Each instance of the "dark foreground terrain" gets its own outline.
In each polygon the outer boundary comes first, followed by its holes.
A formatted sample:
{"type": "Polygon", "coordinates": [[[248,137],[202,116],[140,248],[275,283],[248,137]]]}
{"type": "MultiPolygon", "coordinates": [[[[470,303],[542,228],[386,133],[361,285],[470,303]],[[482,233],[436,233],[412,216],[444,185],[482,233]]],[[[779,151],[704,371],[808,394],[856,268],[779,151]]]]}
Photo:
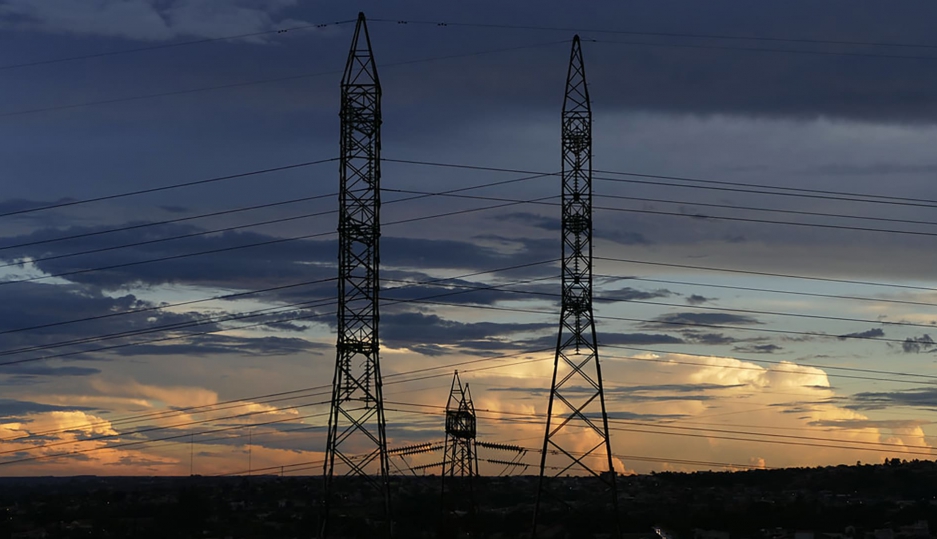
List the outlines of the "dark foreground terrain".
{"type": "MultiPolygon", "coordinates": [[[[931,529],[937,530],[937,464],[928,461],[900,462],[896,460],[877,465],[733,472],[665,473],[619,478],[620,523],[627,539],[653,538],[878,539],[931,537],[931,529]]],[[[62,538],[95,537],[146,538],[313,538],[318,534],[321,481],[318,477],[194,477],[133,477],[0,478],[0,539],[33,537],[62,538]]],[[[471,487],[478,507],[473,515],[466,485],[451,485],[455,492],[447,497],[445,521],[439,495],[439,477],[392,477],[396,538],[445,537],[528,537],[537,482],[536,477],[478,478],[471,487]]],[[[545,500],[540,537],[601,537],[612,507],[596,479],[566,478],[553,486],[557,497],[545,500]]],[[[347,517],[334,521],[351,537],[372,537],[381,525],[368,517],[380,508],[377,500],[368,498],[369,489],[357,482],[340,483],[341,502],[334,512],[347,517]]]]}

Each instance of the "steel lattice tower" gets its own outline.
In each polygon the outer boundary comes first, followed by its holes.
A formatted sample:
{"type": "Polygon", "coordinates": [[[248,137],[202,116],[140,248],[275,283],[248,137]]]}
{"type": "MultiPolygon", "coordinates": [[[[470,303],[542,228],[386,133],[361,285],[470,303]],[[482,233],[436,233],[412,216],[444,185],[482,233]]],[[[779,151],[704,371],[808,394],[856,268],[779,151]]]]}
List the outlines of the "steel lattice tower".
{"type": "Polygon", "coordinates": [[[442,467],[442,484],[441,497],[443,513],[443,529],[441,534],[454,531],[458,524],[450,521],[449,512],[461,506],[473,517],[475,512],[475,504],[473,484],[473,477],[478,476],[478,466],[476,444],[477,421],[474,406],[468,384],[462,385],[457,371],[455,371],[446,408],[446,418],[445,429],[446,435],[442,467]],[[454,491],[447,499],[447,483],[452,491],[461,490],[457,496],[454,491]]]}
{"type": "Polygon", "coordinates": [[[462,385],[457,371],[455,371],[446,410],[446,423],[445,427],[446,435],[445,451],[443,463],[443,477],[470,477],[478,475],[477,457],[475,448],[476,432],[476,416],[468,384],[462,385]]]}
{"type": "Polygon", "coordinates": [[[612,531],[618,532],[616,487],[592,304],[593,295],[592,188],[592,116],[579,35],[573,40],[566,84],[562,123],[562,302],[554,369],[541,457],[538,492],[534,515],[534,537],[545,487],[544,477],[549,463],[550,475],[557,477],[564,474],[582,472],[598,477],[604,482],[610,494],[615,523],[610,526],[612,531]],[[608,466],[605,470],[596,471],[597,466],[608,466]]]}
{"type": "Polygon", "coordinates": [[[338,291],[337,351],[324,471],[325,478],[322,537],[328,533],[335,489],[334,475],[359,476],[374,487],[381,498],[385,533],[390,536],[391,520],[385,421],[379,354],[379,309],[380,165],[381,89],[364,15],[360,12],[341,85],[341,128],[338,291]]]}

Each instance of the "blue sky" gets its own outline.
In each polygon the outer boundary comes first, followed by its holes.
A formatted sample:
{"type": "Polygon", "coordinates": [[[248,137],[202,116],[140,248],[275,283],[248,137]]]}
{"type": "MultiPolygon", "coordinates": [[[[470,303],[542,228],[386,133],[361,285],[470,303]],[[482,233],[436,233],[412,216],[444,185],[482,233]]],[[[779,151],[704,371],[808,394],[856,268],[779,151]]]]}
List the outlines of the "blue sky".
{"type": "MultiPolygon", "coordinates": [[[[933,213],[937,103],[933,96],[932,4],[916,1],[898,13],[887,3],[597,2],[584,9],[564,3],[450,5],[228,0],[36,2],[0,0],[0,67],[0,161],[5,179],[1,212],[337,157],[339,82],[353,27],[350,23],[269,33],[367,15],[384,93],[383,157],[548,172],[559,170],[559,117],[570,38],[581,34],[594,112],[594,163],[596,170],[899,197],[887,204],[667,186],[678,181],[595,174],[596,214],[597,296],[639,301],[596,302],[609,405],[617,419],[612,444],[617,455],[660,457],[658,462],[619,460],[621,470],[692,469],[667,458],[766,466],[875,462],[887,457],[926,458],[936,436],[933,329],[937,323],[933,213]],[[702,215],[920,232],[907,234],[698,218],[702,215]],[[250,37],[47,63],[58,59],[253,33],[250,37]],[[899,285],[888,286],[697,270],[660,263],[899,285]],[[804,445],[767,444],[765,434],[819,438],[804,445]],[[455,23],[559,28],[548,30],[461,26],[455,23]],[[762,209],[849,215],[853,218],[770,212],[762,209]]],[[[0,433],[12,459],[95,447],[80,458],[44,459],[0,466],[0,473],[19,474],[232,472],[246,468],[246,425],[268,420],[283,422],[253,428],[252,467],[276,466],[318,459],[323,449],[321,388],[293,401],[266,403],[252,397],[330,384],[334,358],[335,229],[334,196],[102,235],[102,230],[335,193],[338,163],[329,163],[181,189],[4,217],[0,273],[5,279],[44,278],[0,286],[0,361],[34,360],[0,367],[0,433]],[[16,350],[198,321],[213,334],[130,346],[137,338],[22,352],[16,350]],[[48,275],[315,234],[315,238],[53,278],[48,275]],[[224,320],[263,308],[295,313],[295,304],[312,301],[297,322],[261,317],[259,326],[224,320]],[[120,420],[168,409],[212,405],[233,399],[250,399],[245,407],[120,420]],[[157,310],[158,305],[269,288],[268,293],[157,310]],[[11,330],[142,308],[144,312],[28,331],[11,330]],[[193,443],[120,444],[173,435],[193,443]],[[128,248],[111,247],[183,235],[189,237],[128,248]],[[131,434],[142,425],[172,427],[149,434],[131,434]],[[239,427],[214,436],[194,434],[223,426],[239,427]],[[34,244],[74,234],[83,238],[34,244]],[[113,342],[127,347],[94,351],[113,342]]],[[[463,367],[462,379],[471,385],[485,440],[538,446],[551,370],[550,351],[559,312],[551,296],[489,291],[446,298],[455,305],[387,304],[382,320],[387,400],[408,403],[389,413],[391,446],[442,438],[438,406],[448,395],[452,364],[511,353],[510,366],[474,371],[497,361],[463,367]],[[435,367],[438,378],[401,383],[410,371],[435,367]]],[[[395,225],[395,221],[495,204],[491,201],[436,197],[390,204],[410,194],[389,192],[383,198],[382,275],[390,298],[419,298],[442,291],[416,282],[556,259],[559,255],[558,208],[533,203],[395,225]]],[[[386,162],[383,188],[436,192],[524,176],[386,162]]],[[[543,294],[559,292],[556,265],[547,264],[464,278],[461,284],[504,287],[543,294]]],[[[548,176],[469,192],[481,196],[528,200],[559,195],[559,179],[548,176]]]]}

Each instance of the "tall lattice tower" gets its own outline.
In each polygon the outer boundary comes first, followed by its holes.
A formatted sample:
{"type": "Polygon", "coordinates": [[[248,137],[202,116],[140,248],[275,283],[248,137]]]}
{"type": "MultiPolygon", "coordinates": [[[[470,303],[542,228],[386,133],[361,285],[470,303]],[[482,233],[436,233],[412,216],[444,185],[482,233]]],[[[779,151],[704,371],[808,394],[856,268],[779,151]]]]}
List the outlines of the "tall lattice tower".
{"type": "Polygon", "coordinates": [[[335,475],[354,476],[374,487],[381,502],[383,514],[375,521],[382,522],[383,533],[389,537],[391,529],[390,498],[385,420],[379,354],[379,249],[381,89],[364,15],[360,12],[341,85],[341,131],[339,237],[338,321],[337,351],[324,471],[325,476],[322,533],[323,538],[335,527],[335,533],[342,534],[350,521],[360,522],[359,508],[349,508],[342,513],[337,510],[335,475]]]}
{"type": "Polygon", "coordinates": [[[443,514],[441,538],[457,532],[458,528],[472,528],[475,509],[473,478],[478,475],[478,464],[476,446],[477,420],[468,384],[462,385],[457,371],[455,370],[446,409],[446,419],[445,428],[446,436],[442,466],[442,484],[441,497],[443,514]],[[463,511],[469,516],[469,522],[458,522],[455,516],[457,511],[463,511]]]}
{"type": "Polygon", "coordinates": [[[555,495],[549,476],[556,478],[562,475],[582,473],[593,475],[603,481],[610,497],[612,516],[607,530],[618,533],[617,496],[602,378],[599,360],[592,304],[593,295],[592,188],[592,116],[579,35],[573,40],[567,79],[562,121],[562,304],[554,368],[541,459],[538,492],[534,515],[534,537],[545,496],[555,495]]]}

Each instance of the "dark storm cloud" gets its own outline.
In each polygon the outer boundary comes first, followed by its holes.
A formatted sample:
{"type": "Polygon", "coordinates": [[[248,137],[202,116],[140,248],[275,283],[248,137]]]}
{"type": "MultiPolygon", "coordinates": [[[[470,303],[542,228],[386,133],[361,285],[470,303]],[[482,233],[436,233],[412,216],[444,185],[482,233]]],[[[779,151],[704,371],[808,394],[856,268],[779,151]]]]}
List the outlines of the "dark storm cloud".
{"type": "Polygon", "coordinates": [[[897,406],[911,407],[932,410],[937,410],[937,388],[916,388],[906,390],[883,392],[859,392],[848,397],[845,407],[857,410],[879,410],[897,406]]]}
{"type": "MultiPolygon", "coordinates": [[[[99,289],[86,285],[57,285],[37,283],[18,283],[4,286],[5,301],[0,303],[0,334],[0,363],[67,354],[64,359],[77,360],[103,359],[102,353],[115,353],[121,356],[164,354],[255,353],[273,354],[315,350],[320,345],[302,339],[259,336],[196,335],[225,329],[219,321],[240,317],[238,324],[272,324],[282,330],[282,324],[290,324],[288,317],[317,315],[314,311],[294,311],[246,317],[243,313],[214,313],[210,316],[196,311],[177,313],[154,309],[155,304],[140,300],[131,294],[114,297],[102,294],[99,289]],[[25,331],[16,331],[37,326],[49,326],[25,331]],[[78,323],[62,323],[82,319],[78,323]],[[114,315],[135,310],[142,311],[114,315]]],[[[76,365],[53,367],[37,361],[0,366],[0,373],[9,376],[8,383],[27,383],[38,376],[85,376],[98,373],[98,369],[76,365]]],[[[321,317],[332,317],[332,312],[323,312],[321,317]]]]}
{"type": "Polygon", "coordinates": [[[885,333],[882,329],[878,328],[873,328],[868,330],[860,332],[856,332],[842,335],[837,338],[841,340],[845,340],[851,338],[858,338],[863,339],[884,337],[885,333]]]}
{"type": "Polygon", "coordinates": [[[715,326],[728,324],[743,325],[749,325],[762,324],[756,318],[748,316],[729,313],[710,312],[706,313],[684,312],[680,313],[672,313],[661,315],[644,324],[644,327],[664,329],[675,329],[681,326],[715,326]]]}
{"type": "Polygon", "coordinates": [[[714,345],[724,345],[736,343],[737,339],[727,336],[722,333],[705,332],[690,330],[681,330],[680,333],[686,340],[695,344],[714,345]]]}
{"type": "Polygon", "coordinates": [[[23,401],[11,399],[0,399],[0,417],[7,419],[32,414],[59,411],[83,411],[94,410],[91,408],[80,407],[72,406],[62,406],[45,404],[27,401],[23,401]]]}
{"type": "Polygon", "coordinates": [[[331,349],[332,346],[296,338],[268,337],[234,337],[222,335],[205,335],[186,339],[181,344],[177,342],[135,345],[117,349],[114,353],[124,356],[166,355],[189,356],[203,356],[217,354],[233,354],[256,355],[258,361],[264,361],[263,356],[272,356],[303,352],[323,355],[320,350],[331,349]]]}
{"type": "MultiPolygon", "coordinates": [[[[716,391],[744,387],[743,385],[695,384],[663,384],[657,385],[613,387],[605,386],[605,394],[607,399],[622,402],[648,402],[671,401],[704,401],[718,398],[717,396],[700,394],[710,391],[716,391]]],[[[488,391],[523,393],[531,395],[544,395],[549,393],[549,388],[511,387],[489,388],[488,391]]],[[[565,394],[592,394],[595,390],[590,387],[581,387],[571,386],[564,389],[565,394]]]]}
{"type": "Polygon", "coordinates": [[[906,338],[904,342],[901,345],[902,351],[906,353],[916,353],[927,352],[933,350],[937,344],[927,333],[919,337],[912,337],[906,338]]]}
{"type": "Polygon", "coordinates": [[[511,334],[543,331],[555,329],[555,323],[522,323],[464,322],[449,320],[436,315],[412,312],[409,313],[385,314],[381,320],[381,332],[382,342],[391,348],[411,348],[429,355],[440,355],[446,345],[471,350],[511,349],[524,344],[510,340],[511,334]]]}
{"type": "Polygon", "coordinates": [[[751,353],[770,354],[784,349],[780,346],[772,344],[765,344],[763,345],[753,345],[737,346],[733,348],[734,352],[751,353]]]}
{"type": "Polygon", "coordinates": [[[912,429],[932,423],[931,421],[917,420],[853,420],[846,419],[842,420],[818,420],[807,423],[812,426],[851,430],[872,428],[879,429],[912,429]]]}
{"type": "Polygon", "coordinates": [[[648,300],[658,298],[664,298],[669,297],[674,294],[670,290],[664,289],[660,289],[648,291],[628,287],[620,289],[604,291],[601,296],[594,298],[598,301],[606,300],[615,301],[648,300]]]}
{"type": "MultiPolygon", "coordinates": [[[[190,225],[164,225],[159,227],[124,231],[0,251],[0,259],[10,263],[30,258],[38,269],[50,274],[74,272],[92,268],[112,268],[67,276],[69,280],[112,289],[136,283],[155,284],[171,283],[252,288],[262,284],[282,284],[288,280],[299,281],[333,277],[337,243],[333,240],[314,241],[304,240],[283,241],[283,237],[245,231],[236,231],[207,235],[201,233],[206,230],[190,225]],[[66,256],[84,251],[100,251],[86,255],[66,256]],[[113,248],[143,242],[151,243],[129,247],[113,248]],[[196,236],[164,241],[159,240],[192,235],[196,236]],[[138,263],[167,257],[164,261],[138,263]],[[209,251],[205,255],[185,256],[209,251]],[[37,259],[58,257],[50,260],[37,259]]],[[[556,242],[522,238],[509,240],[512,248],[503,252],[467,241],[391,237],[382,238],[382,263],[389,267],[486,270],[556,258],[556,242]]],[[[7,245],[38,242],[68,235],[86,234],[101,231],[104,227],[72,227],[65,230],[46,228],[23,235],[4,238],[7,245]]],[[[129,226],[141,223],[125,223],[129,226]]]]}
{"type": "Polygon", "coordinates": [[[638,345],[661,344],[685,344],[684,340],[670,335],[662,334],[638,333],[616,333],[602,332],[599,336],[599,343],[610,345],[638,345]]]}

